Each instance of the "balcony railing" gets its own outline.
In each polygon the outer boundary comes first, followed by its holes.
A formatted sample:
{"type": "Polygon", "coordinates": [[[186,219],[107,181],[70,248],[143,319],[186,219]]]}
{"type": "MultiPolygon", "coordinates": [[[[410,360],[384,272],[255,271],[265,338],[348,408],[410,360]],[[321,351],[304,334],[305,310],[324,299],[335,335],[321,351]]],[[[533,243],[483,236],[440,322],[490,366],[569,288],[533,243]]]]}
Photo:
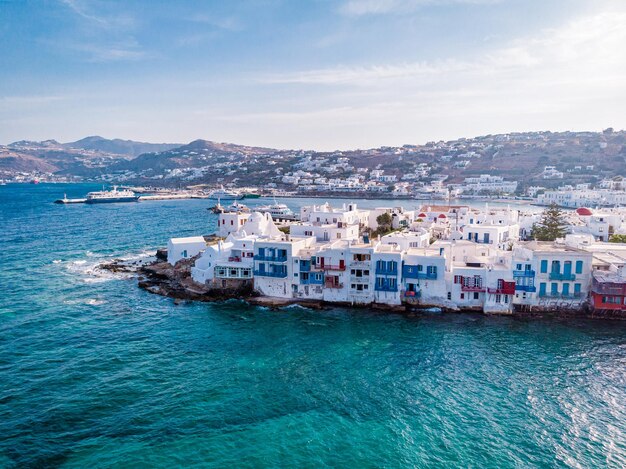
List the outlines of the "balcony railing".
{"type": "Polygon", "coordinates": [[[338,265],[326,264],[322,266],[317,267],[323,270],[343,271],[345,271],[346,268],[345,265],[338,265]]]}
{"type": "Polygon", "coordinates": [[[555,272],[551,272],[549,275],[549,279],[551,280],[562,281],[573,281],[577,278],[575,274],[568,274],[555,272]]]}
{"type": "Polygon", "coordinates": [[[324,284],[324,280],[323,278],[318,280],[313,277],[309,277],[308,279],[300,279],[300,284],[303,285],[322,285],[324,284]]]}
{"type": "Polygon", "coordinates": [[[403,296],[409,298],[420,298],[421,296],[421,291],[404,291],[403,296]]]}
{"type": "Polygon", "coordinates": [[[408,274],[410,275],[405,275],[405,278],[426,279],[435,280],[437,279],[437,272],[425,272],[421,271],[423,272],[419,272],[408,274]]]}
{"type": "Polygon", "coordinates": [[[277,271],[279,272],[271,272],[254,270],[254,276],[257,277],[265,277],[282,278],[286,278],[287,276],[287,271],[283,272],[277,271]]]}
{"type": "Polygon", "coordinates": [[[516,283],[515,289],[516,291],[531,292],[536,292],[536,287],[532,285],[517,285],[516,283]]]}
{"type": "Polygon", "coordinates": [[[354,283],[369,283],[370,279],[370,277],[368,276],[357,276],[351,275],[350,277],[350,281],[354,283]]]}
{"type": "Polygon", "coordinates": [[[461,290],[464,292],[485,292],[486,288],[482,286],[466,285],[461,285],[461,290]]]}
{"type": "Polygon", "coordinates": [[[351,260],[350,263],[351,266],[358,267],[369,267],[371,264],[371,260],[351,260]]]}
{"type": "Polygon", "coordinates": [[[513,270],[513,277],[534,277],[535,275],[535,271],[533,270],[513,270]]]}
{"type": "Polygon", "coordinates": [[[231,257],[229,257],[228,260],[230,262],[241,262],[241,257],[235,256],[231,257]]]}
{"type": "Polygon", "coordinates": [[[300,265],[300,272],[310,272],[311,268],[311,266],[310,262],[305,262],[307,263],[301,262],[300,265]]]}
{"type": "Polygon", "coordinates": [[[280,256],[276,255],[274,256],[255,254],[254,256],[254,260],[262,261],[275,262],[286,262],[288,257],[284,256],[280,256]]]}
{"type": "Polygon", "coordinates": [[[382,268],[376,267],[375,272],[378,275],[394,275],[394,276],[398,274],[398,269],[396,268],[382,268]]]}
{"type": "Polygon", "coordinates": [[[493,294],[503,294],[510,295],[515,294],[515,287],[513,286],[514,287],[500,288],[489,288],[487,289],[488,293],[493,294]]]}
{"type": "Polygon", "coordinates": [[[342,283],[326,282],[325,284],[324,282],[324,287],[330,289],[341,289],[343,288],[343,284],[342,283]]]}
{"type": "Polygon", "coordinates": [[[391,292],[397,292],[398,290],[397,284],[396,286],[384,285],[376,285],[375,288],[376,291],[391,292]]]}
{"type": "Polygon", "coordinates": [[[566,299],[578,299],[582,298],[586,296],[586,293],[578,292],[569,293],[565,294],[560,293],[544,292],[546,293],[541,293],[540,292],[539,297],[543,298],[566,299]]]}

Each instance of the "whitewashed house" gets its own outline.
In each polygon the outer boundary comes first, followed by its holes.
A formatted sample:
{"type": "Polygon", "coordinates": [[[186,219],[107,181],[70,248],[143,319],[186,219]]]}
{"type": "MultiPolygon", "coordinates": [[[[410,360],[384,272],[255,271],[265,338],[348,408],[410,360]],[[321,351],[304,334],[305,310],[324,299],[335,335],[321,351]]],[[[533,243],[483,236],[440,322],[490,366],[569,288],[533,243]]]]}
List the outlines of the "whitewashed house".
{"type": "Polygon", "coordinates": [[[176,238],[172,238],[168,241],[167,256],[168,261],[171,265],[175,265],[179,261],[183,259],[187,259],[195,256],[206,249],[206,240],[201,236],[193,236],[195,237],[176,238]]]}

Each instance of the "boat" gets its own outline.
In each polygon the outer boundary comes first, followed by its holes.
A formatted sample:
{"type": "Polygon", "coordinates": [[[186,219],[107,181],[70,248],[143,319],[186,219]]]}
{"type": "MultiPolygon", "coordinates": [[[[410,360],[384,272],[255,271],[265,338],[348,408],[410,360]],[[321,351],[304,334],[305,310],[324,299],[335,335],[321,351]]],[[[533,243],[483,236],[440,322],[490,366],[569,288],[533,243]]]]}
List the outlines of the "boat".
{"type": "Polygon", "coordinates": [[[228,190],[223,188],[212,191],[209,195],[209,199],[226,200],[238,200],[243,199],[244,195],[234,190],[228,190]]]}
{"type": "Polygon", "coordinates": [[[133,191],[125,189],[119,191],[115,185],[112,190],[106,191],[106,190],[91,192],[88,193],[86,197],[85,203],[91,204],[104,203],[131,202],[137,202],[140,198],[133,191]]]}
{"type": "Polygon", "coordinates": [[[250,212],[250,210],[246,205],[236,202],[238,201],[233,201],[233,202],[226,210],[226,211],[231,212],[250,212]]]}
{"type": "Polygon", "coordinates": [[[215,206],[213,206],[208,208],[212,213],[217,214],[223,213],[226,211],[224,207],[220,204],[219,199],[217,203],[215,206]]]}
{"type": "Polygon", "coordinates": [[[263,213],[269,213],[273,219],[290,220],[294,220],[298,219],[297,215],[285,204],[279,204],[275,200],[273,204],[256,207],[254,210],[263,213]]]}

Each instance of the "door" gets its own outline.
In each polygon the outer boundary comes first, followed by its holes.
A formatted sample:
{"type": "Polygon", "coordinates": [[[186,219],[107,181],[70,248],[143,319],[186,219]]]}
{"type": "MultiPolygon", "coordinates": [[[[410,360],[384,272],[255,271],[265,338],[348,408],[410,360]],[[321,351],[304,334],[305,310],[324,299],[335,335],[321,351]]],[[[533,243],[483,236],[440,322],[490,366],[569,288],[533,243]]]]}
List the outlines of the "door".
{"type": "Polygon", "coordinates": [[[320,257],[320,264],[321,268],[324,268],[324,262],[325,258],[324,257],[320,257]]]}
{"type": "Polygon", "coordinates": [[[564,275],[567,276],[571,275],[572,271],[572,262],[570,261],[565,261],[564,264],[564,275]]]}
{"type": "Polygon", "coordinates": [[[543,283],[540,283],[539,295],[541,296],[545,296],[546,292],[546,283],[542,282],[543,283]]]}
{"type": "Polygon", "coordinates": [[[344,270],[345,268],[345,260],[341,259],[339,262],[339,268],[340,270],[344,270]]]}
{"type": "Polygon", "coordinates": [[[569,290],[570,284],[568,283],[564,283],[562,288],[562,292],[563,296],[565,296],[569,295],[569,290]]]}
{"type": "Polygon", "coordinates": [[[557,296],[558,294],[558,284],[556,283],[552,283],[551,286],[551,295],[553,296],[557,296]]]}
{"type": "Polygon", "coordinates": [[[484,244],[489,244],[490,242],[490,238],[489,233],[484,233],[484,244]]]}

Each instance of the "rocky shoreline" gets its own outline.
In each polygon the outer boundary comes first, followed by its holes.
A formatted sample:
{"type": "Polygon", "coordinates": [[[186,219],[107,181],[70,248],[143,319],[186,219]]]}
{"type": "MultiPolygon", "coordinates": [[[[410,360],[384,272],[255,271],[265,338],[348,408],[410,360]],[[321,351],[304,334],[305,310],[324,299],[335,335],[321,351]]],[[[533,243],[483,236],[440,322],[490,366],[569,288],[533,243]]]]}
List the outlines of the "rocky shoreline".
{"type": "Polygon", "coordinates": [[[244,301],[252,305],[261,306],[276,310],[293,305],[298,305],[311,309],[323,310],[335,307],[364,308],[377,311],[415,316],[421,313],[431,312],[435,309],[444,313],[470,313],[488,315],[498,315],[526,319],[626,319],[623,315],[612,315],[596,314],[587,307],[577,310],[540,310],[536,309],[503,313],[485,313],[481,310],[452,309],[431,305],[390,305],[380,304],[356,305],[349,303],[331,303],[321,300],[276,298],[260,296],[252,287],[233,289],[212,288],[198,284],[191,279],[191,269],[198,256],[180,261],[174,266],[168,263],[166,251],[163,249],[158,251],[156,257],[140,260],[129,261],[121,259],[117,259],[99,266],[100,269],[116,273],[131,274],[137,277],[139,287],[151,293],[171,298],[178,304],[187,301],[212,302],[220,302],[235,299],[244,301]]]}

